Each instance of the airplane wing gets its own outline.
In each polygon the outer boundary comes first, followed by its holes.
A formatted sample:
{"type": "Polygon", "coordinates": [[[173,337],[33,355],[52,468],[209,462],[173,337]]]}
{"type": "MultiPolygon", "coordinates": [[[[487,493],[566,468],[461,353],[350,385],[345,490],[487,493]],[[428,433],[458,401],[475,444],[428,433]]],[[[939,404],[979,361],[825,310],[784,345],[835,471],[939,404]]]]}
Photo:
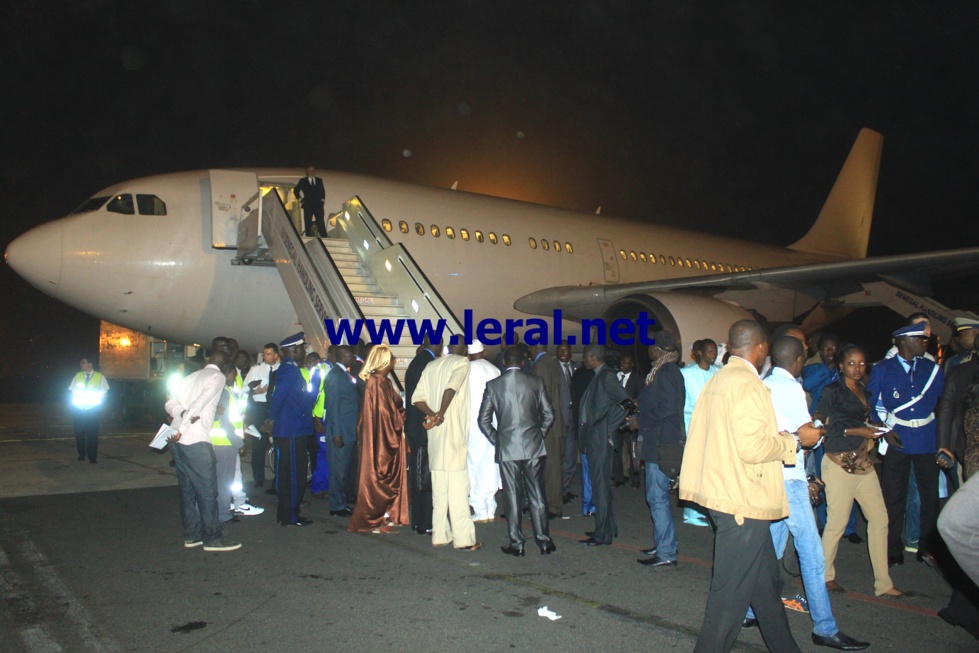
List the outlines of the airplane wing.
{"type": "Polygon", "coordinates": [[[682,291],[713,295],[732,290],[750,290],[773,286],[801,292],[818,300],[823,300],[851,293],[861,282],[884,281],[918,295],[931,295],[931,278],[948,277],[979,269],[979,247],[879,257],[702,276],[623,284],[555,287],[536,291],[517,300],[514,305],[517,310],[533,314],[548,314],[557,307],[573,317],[579,312],[589,317],[599,305],[607,305],[620,298],[635,294],[682,291]]]}

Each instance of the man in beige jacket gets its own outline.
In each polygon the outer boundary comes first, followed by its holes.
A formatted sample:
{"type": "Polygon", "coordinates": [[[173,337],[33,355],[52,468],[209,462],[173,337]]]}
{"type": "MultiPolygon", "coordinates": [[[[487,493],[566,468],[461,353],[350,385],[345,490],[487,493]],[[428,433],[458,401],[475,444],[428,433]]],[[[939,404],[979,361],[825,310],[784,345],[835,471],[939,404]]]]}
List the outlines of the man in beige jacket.
{"type": "Polygon", "coordinates": [[[798,440],[790,433],[779,434],[769,392],[757,374],[768,353],[767,337],[760,323],[744,319],[731,326],[728,340],[732,355],[728,364],[707,383],[693,412],[680,475],[680,498],[708,508],[715,530],[714,570],[702,628],[694,651],[712,653],[729,651],[738,635],[747,608],[751,604],[766,643],[771,651],[792,653],[800,651],[791,634],[780,596],[780,577],[769,528],[771,522],[788,516],[788,506],[783,483],[782,464],[794,464],[798,440]]]}

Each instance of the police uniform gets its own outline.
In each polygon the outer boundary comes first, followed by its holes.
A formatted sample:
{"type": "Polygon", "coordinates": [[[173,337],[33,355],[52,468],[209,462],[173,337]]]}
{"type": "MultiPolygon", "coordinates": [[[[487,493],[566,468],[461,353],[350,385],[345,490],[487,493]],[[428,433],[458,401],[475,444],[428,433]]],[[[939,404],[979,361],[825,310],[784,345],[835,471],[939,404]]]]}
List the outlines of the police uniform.
{"type": "MultiPolygon", "coordinates": [[[[299,508],[305,492],[308,463],[308,441],[313,432],[312,410],[313,400],[307,391],[306,384],[298,363],[284,356],[275,377],[275,385],[269,400],[269,417],[273,422],[272,436],[278,453],[276,467],[276,493],[278,498],[277,521],[282,525],[302,525],[311,522],[299,516],[299,508]]],[[[303,333],[280,342],[280,347],[291,347],[303,342],[303,333]]]]}
{"type": "MultiPolygon", "coordinates": [[[[903,560],[904,545],[902,537],[910,469],[912,465],[921,500],[919,554],[927,552],[934,536],[939,509],[938,488],[939,469],[935,460],[937,448],[937,425],[934,412],[944,386],[944,375],[935,362],[923,357],[907,361],[896,355],[881,362],[873,369],[867,387],[869,399],[882,421],[892,420],[894,430],[902,440],[903,448],[888,446],[883,462],[881,484],[889,518],[888,557],[891,562],[900,564],[903,560]],[[918,396],[919,400],[908,406],[918,396]]],[[[920,323],[900,328],[892,334],[895,338],[925,336],[920,323]]]]}
{"type": "Polygon", "coordinates": [[[74,430],[78,455],[78,461],[84,461],[86,457],[93,464],[97,463],[99,426],[99,421],[103,398],[109,388],[108,382],[100,372],[94,371],[87,373],[80,370],[74,377],[69,387],[74,417],[74,430]]]}

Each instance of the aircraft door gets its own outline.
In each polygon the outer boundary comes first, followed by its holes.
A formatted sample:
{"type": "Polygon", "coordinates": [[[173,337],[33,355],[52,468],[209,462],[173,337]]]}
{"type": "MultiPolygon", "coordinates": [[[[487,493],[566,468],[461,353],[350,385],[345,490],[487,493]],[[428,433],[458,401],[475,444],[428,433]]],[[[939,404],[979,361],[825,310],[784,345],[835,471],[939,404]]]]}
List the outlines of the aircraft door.
{"type": "Polygon", "coordinates": [[[210,197],[206,207],[210,209],[212,242],[213,248],[237,248],[238,224],[243,217],[242,209],[259,191],[256,173],[225,170],[209,170],[210,197]]]}
{"type": "Polygon", "coordinates": [[[600,248],[603,264],[605,281],[611,283],[618,283],[619,279],[619,275],[618,264],[614,247],[611,241],[606,239],[597,239],[600,248]]]}

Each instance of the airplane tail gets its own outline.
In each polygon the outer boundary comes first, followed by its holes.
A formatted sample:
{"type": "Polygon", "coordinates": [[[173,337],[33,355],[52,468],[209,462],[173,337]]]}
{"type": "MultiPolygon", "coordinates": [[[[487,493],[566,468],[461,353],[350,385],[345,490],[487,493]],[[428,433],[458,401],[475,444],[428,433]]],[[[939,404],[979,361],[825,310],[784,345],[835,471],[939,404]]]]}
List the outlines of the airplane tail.
{"type": "Polygon", "coordinates": [[[875,198],[883,139],[882,135],[865,127],[860,132],[815,223],[803,237],[788,247],[798,251],[841,259],[858,259],[866,257],[875,198]]]}

